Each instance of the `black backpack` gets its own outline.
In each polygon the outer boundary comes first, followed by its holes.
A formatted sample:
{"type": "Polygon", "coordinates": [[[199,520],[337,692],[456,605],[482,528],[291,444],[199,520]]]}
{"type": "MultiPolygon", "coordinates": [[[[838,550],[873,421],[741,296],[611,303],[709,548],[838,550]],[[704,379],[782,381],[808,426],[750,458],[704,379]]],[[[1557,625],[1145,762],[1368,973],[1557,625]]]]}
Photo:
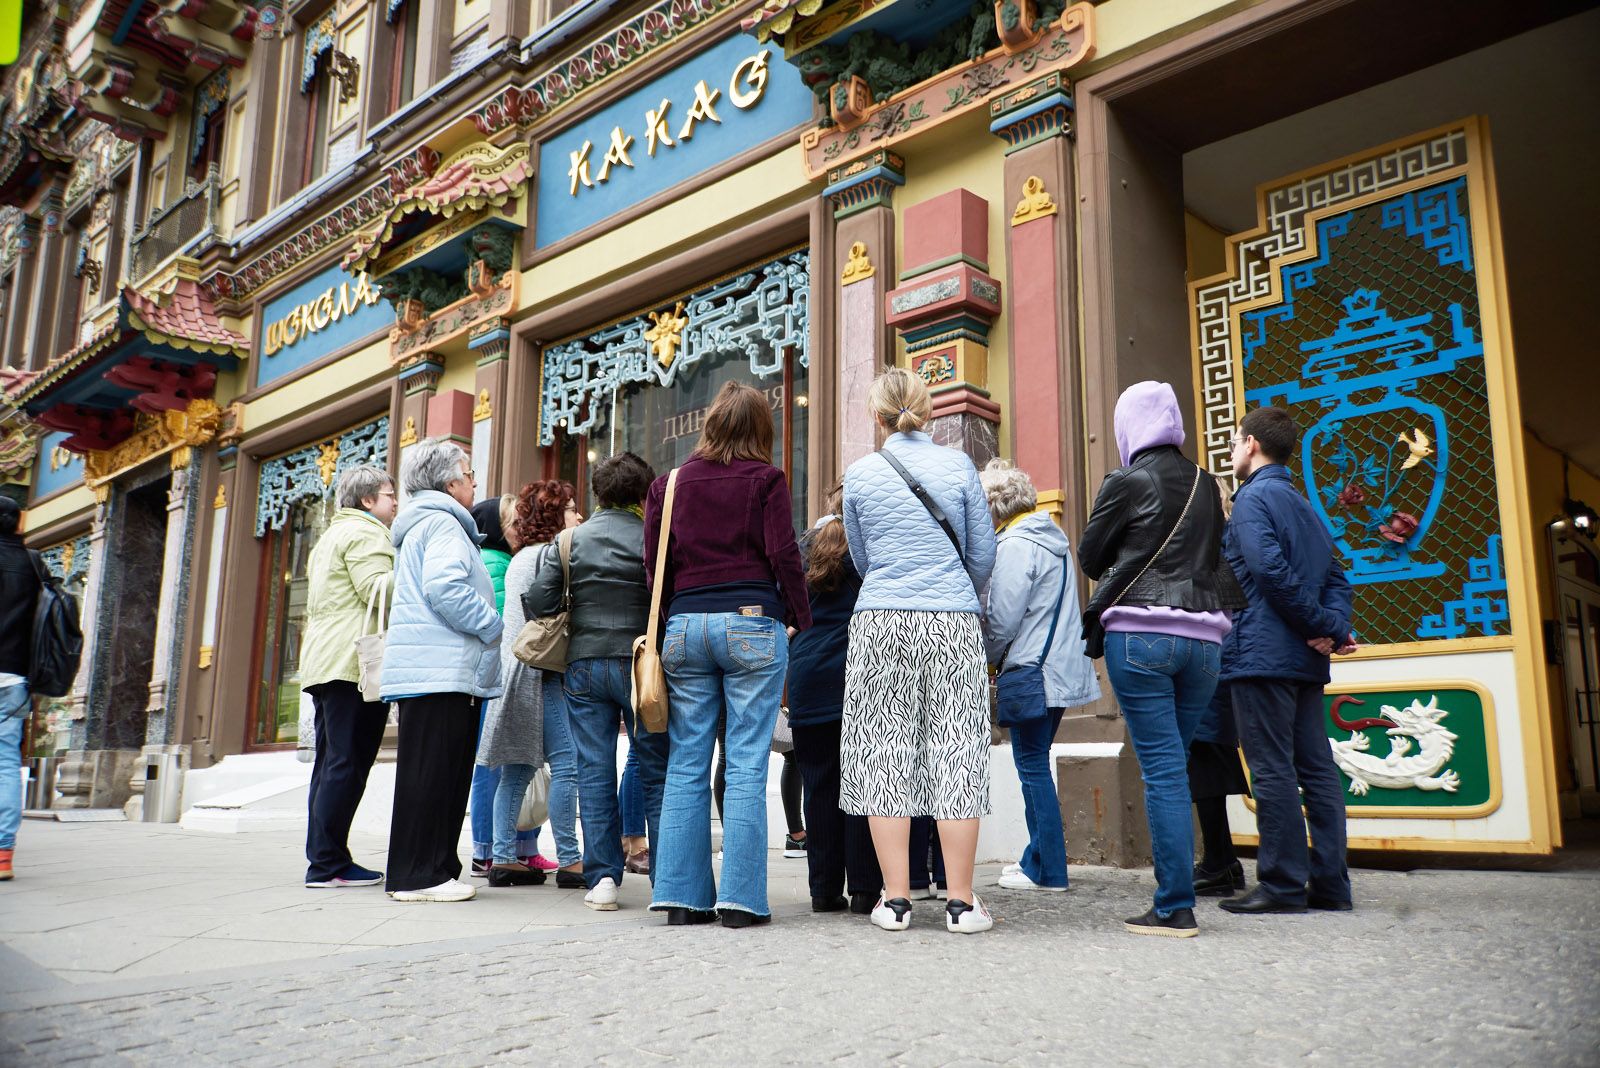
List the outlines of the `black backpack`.
{"type": "Polygon", "coordinates": [[[80,664],[83,643],[77,606],[71,597],[61,590],[58,579],[50,573],[37,551],[29,553],[41,583],[34,619],[32,649],[28,686],[32,694],[49,697],[64,697],[70,692],[80,664]]]}

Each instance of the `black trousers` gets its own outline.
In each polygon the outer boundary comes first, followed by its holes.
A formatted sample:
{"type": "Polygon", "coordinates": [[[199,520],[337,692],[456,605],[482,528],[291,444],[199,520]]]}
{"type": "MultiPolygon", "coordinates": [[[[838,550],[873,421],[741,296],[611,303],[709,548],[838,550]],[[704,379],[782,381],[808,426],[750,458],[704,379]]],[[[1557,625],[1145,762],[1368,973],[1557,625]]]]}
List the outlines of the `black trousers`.
{"type": "Polygon", "coordinates": [[[826,723],[792,727],[795,759],[803,786],[810,892],[813,897],[834,897],[847,886],[851,894],[878,894],[883,884],[866,817],[844,813],[839,806],[841,721],[826,723]]]}
{"type": "Polygon", "coordinates": [[[458,853],[458,842],[467,808],[477,744],[479,699],[463,693],[441,693],[399,700],[400,730],[386,882],[386,891],[426,889],[459,877],[462,869],[458,853]]]}
{"type": "Polygon", "coordinates": [[[387,726],[388,704],[364,701],[356,684],[344,681],[334,681],[307,687],[315,709],[315,761],[310,782],[306,849],[308,882],[332,880],[354,863],[348,847],[348,834],[387,726]]]}
{"type": "MultiPolygon", "coordinates": [[[[805,832],[806,825],[802,818],[802,781],[797,769],[795,756],[792,750],[781,755],[784,761],[780,776],[780,791],[788,832],[791,836],[805,832]]],[[[718,751],[713,780],[713,789],[719,821],[722,817],[726,780],[726,713],[719,719],[718,738],[718,751]]]]}

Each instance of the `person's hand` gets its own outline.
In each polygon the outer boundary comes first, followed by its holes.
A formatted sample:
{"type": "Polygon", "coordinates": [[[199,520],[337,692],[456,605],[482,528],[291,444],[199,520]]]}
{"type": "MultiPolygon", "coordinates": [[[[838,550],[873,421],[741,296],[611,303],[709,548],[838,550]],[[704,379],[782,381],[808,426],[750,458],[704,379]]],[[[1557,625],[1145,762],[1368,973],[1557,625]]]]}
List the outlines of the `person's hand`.
{"type": "Polygon", "coordinates": [[[1352,636],[1347,636],[1342,643],[1335,648],[1335,655],[1346,656],[1357,652],[1360,648],[1359,644],[1354,640],[1352,636]]]}
{"type": "Polygon", "coordinates": [[[798,629],[793,626],[786,626],[786,636],[791,639],[798,633],[798,629]]]}
{"type": "Polygon", "coordinates": [[[1319,637],[1312,639],[1308,639],[1306,644],[1320,654],[1326,656],[1332,653],[1334,646],[1333,640],[1326,637],[1319,637]]]}

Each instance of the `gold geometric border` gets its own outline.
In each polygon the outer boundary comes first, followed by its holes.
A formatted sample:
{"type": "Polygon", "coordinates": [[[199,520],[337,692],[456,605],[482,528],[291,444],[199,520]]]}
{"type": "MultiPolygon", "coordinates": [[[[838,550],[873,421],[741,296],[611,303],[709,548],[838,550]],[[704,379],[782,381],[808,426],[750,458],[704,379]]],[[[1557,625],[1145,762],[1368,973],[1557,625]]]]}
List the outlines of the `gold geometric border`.
{"type": "MultiPolygon", "coordinates": [[[[1324,690],[1325,695],[1391,692],[1398,690],[1424,691],[1467,690],[1478,695],[1483,711],[1486,759],[1490,781],[1489,797],[1478,805],[1453,807],[1433,806],[1346,806],[1347,819],[1427,818],[1461,820],[1482,818],[1499,809],[1503,800],[1499,745],[1494,700],[1489,690],[1474,679],[1435,679],[1361,682],[1348,685],[1330,685],[1324,690]]],[[[1243,801],[1253,814],[1256,810],[1253,796],[1246,796],[1243,801]]],[[[1250,771],[1246,761],[1247,779],[1250,771]]]]}

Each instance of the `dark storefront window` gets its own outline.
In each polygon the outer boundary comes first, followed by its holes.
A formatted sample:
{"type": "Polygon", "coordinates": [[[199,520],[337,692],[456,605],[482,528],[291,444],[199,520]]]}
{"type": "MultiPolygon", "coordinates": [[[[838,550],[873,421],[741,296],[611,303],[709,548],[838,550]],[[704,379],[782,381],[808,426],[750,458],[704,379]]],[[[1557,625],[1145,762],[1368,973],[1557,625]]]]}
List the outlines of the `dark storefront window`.
{"type": "Polygon", "coordinates": [[[306,570],[310,552],[336,512],[332,499],[316,498],[295,505],[288,523],[269,532],[264,541],[261,610],[254,706],[249,739],[251,746],[293,745],[297,741],[301,702],[311,700],[301,689],[299,669],[308,590],[306,570]]]}

